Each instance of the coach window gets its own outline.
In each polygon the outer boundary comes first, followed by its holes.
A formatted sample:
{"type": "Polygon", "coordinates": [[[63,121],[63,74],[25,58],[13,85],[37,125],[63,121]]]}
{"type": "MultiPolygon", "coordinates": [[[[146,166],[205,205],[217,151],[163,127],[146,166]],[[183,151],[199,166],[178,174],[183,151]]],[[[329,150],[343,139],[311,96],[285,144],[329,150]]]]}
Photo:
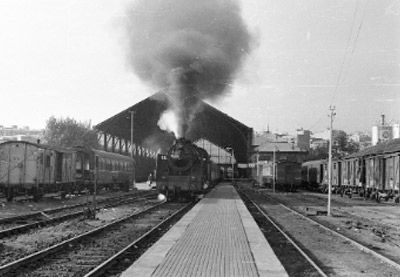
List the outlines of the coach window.
{"type": "Polygon", "coordinates": [[[81,160],[79,156],[78,159],[76,161],[76,169],[77,169],[81,170],[82,168],[81,160]]]}
{"type": "Polygon", "coordinates": [[[89,161],[86,157],[84,163],[85,161],[85,170],[89,170],[90,169],[89,165],[90,167],[89,161]]]}
{"type": "Polygon", "coordinates": [[[50,155],[46,155],[46,162],[45,166],[48,167],[50,167],[51,163],[51,159],[50,155]]]}

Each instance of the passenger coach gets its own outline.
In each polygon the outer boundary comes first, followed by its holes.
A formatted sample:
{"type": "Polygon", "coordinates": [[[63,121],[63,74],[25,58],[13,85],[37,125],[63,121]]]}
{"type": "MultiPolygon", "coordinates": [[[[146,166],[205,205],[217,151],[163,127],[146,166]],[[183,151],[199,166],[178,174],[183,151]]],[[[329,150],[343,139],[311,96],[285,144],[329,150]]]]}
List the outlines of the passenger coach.
{"type": "Polygon", "coordinates": [[[112,188],[128,190],[130,185],[134,182],[135,174],[135,162],[133,158],[113,153],[85,148],[81,147],[77,148],[63,148],[40,144],[36,144],[23,141],[9,141],[0,144],[0,190],[9,202],[17,195],[28,195],[33,196],[36,201],[45,193],[58,192],[63,198],[67,193],[80,192],[88,188],[92,193],[97,185],[97,190],[104,188],[112,188]]]}

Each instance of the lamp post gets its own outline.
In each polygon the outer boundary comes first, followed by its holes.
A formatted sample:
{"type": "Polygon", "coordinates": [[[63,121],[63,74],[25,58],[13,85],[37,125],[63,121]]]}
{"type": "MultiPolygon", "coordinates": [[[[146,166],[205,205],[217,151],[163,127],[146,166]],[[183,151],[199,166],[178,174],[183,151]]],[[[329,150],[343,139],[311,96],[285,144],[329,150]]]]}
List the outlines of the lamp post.
{"type": "Polygon", "coordinates": [[[129,111],[130,115],[130,141],[131,143],[130,148],[131,156],[133,159],[133,139],[134,123],[134,119],[135,111],[129,111]]]}
{"type": "Polygon", "coordinates": [[[275,148],[276,146],[274,142],[273,153],[273,162],[272,167],[273,183],[273,193],[275,193],[275,175],[276,177],[275,166],[276,159],[275,154],[275,148]]]}
{"type": "MultiPolygon", "coordinates": [[[[130,140],[131,144],[130,146],[131,158],[133,158],[133,139],[134,123],[134,119],[135,111],[129,111],[130,115],[130,140]]],[[[135,189],[135,179],[133,179],[133,189],[135,189]]]]}
{"type": "Polygon", "coordinates": [[[232,147],[232,160],[231,158],[232,166],[232,182],[234,185],[234,177],[235,179],[234,175],[235,171],[234,173],[234,150],[232,147]]]}
{"type": "Polygon", "coordinates": [[[259,184],[257,185],[261,186],[262,184],[262,169],[260,169],[259,160],[260,160],[260,156],[258,151],[257,149],[256,160],[256,165],[257,173],[257,177],[259,184]]]}
{"type": "Polygon", "coordinates": [[[227,147],[226,149],[229,153],[230,151],[231,156],[231,160],[232,172],[232,183],[234,183],[234,148],[232,147],[227,147]]]}

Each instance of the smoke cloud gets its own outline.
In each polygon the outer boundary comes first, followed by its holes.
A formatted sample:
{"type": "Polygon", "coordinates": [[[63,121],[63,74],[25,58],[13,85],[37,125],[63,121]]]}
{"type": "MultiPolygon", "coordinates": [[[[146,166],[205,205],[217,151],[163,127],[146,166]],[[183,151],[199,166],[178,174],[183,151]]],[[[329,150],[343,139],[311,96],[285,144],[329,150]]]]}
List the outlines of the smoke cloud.
{"type": "MultiPolygon", "coordinates": [[[[164,89],[169,97],[169,114],[171,110],[176,116],[166,118],[177,118],[178,136],[184,136],[190,125],[191,121],[200,107],[200,100],[216,100],[228,92],[227,87],[235,77],[251,47],[251,37],[241,17],[238,1],[228,0],[138,0],[130,7],[126,28],[128,36],[128,60],[134,72],[144,81],[160,89],[164,89]]],[[[169,123],[160,121],[160,125],[169,123]]]]}

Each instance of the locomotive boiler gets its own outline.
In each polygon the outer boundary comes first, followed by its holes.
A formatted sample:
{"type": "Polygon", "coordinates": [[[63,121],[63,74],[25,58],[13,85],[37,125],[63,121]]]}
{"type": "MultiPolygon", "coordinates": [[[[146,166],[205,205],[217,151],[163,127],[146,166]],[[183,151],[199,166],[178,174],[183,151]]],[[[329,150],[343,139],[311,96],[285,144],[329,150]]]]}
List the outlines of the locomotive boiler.
{"type": "Polygon", "coordinates": [[[221,176],[221,172],[219,166],[211,161],[208,153],[203,149],[195,145],[190,141],[184,138],[180,138],[171,146],[166,154],[159,154],[157,158],[156,181],[157,190],[169,199],[176,197],[182,197],[190,199],[195,199],[202,195],[220,180],[221,176]]]}

